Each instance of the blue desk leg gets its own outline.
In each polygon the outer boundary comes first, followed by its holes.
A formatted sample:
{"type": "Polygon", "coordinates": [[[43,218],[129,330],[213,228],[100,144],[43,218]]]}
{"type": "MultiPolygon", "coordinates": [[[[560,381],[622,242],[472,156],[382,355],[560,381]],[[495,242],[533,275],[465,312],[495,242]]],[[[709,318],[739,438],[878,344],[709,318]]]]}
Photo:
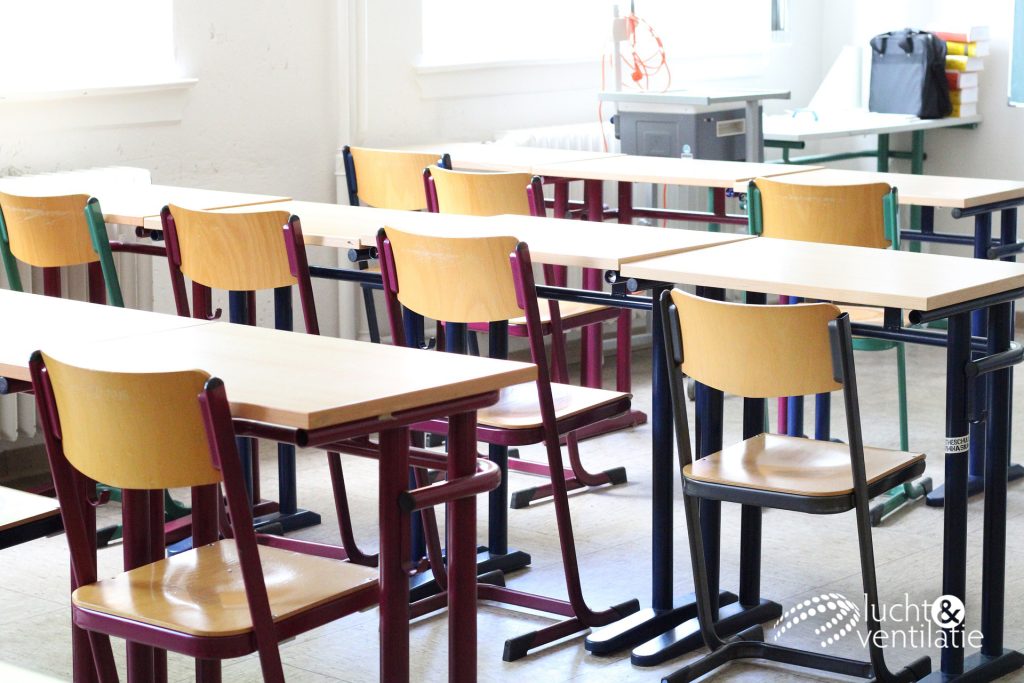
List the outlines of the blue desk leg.
{"type": "MultiPolygon", "coordinates": [[[[258,517],[254,520],[257,528],[280,524],[281,530],[286,532],[321,524],[320,514],[308,510],[300,509],[297,504],[297,488],[295,447],[290,444],[278,444],[278,467],[279,483],[278,498],[279,508],[278,512],[258,517]]],[[[282,287],[274,290],[275,329],[293,330],[292,292],[290,287],[282,287]]],[[[233,292],[229,293],[229,320],[234,323],[247,324],[249,319],[248,296],[246,292],[233,292]]],[[[239,449],[245,463],[251,468],[251,451],[249,439],[239,439],[239,449]]]]}
{"type": "MultiPolygon", "coordinates": [[[[245,437],[236,437],[236,445],[242,464],[242,468],[250,503],[254,503],[253,496],[253,466],[252,439],[245,437]]],[[[247,292],[230,291],[229,296],[229,322],[236,324],[248,324],[249,318],[247,292]]]]}
{"type": "MultiPolygon", "coordinates": [[[[931,683],[949,683],[960,679],[975,682],[992,681],[1024,666],[1024,654],[1003,648],[1007,472],[1010,437],[1010,409],[1008,399],[1012,369],[994,372],[988,384],[989,418],[987,423],[990,448],[986,464],[981,625],[983,636],[981,652],[965,658],[963,647],[947,647],[942,650],[940,670],[923,679],[931,683]]],[[[946,463],[947,493],[944,513],[943,592],[964,599],[966,584],[967,498],[966,483],[968,468],[966,449],[960,441],[967,433],[966,377],[962,369],[969,355],[969,324],[965,313],[950,319],[947,353],[947,446],[946,463]]],[[[1012,332],[1012,303],[992,306],[987,329],[989,353],[1009,349],[1012,332]]],[[[963,626],[956,628],[962,644],[963,626]]]]}
{"type": "MultiPolygon", "coordinates": [[[[1001,211],[1000,220],[1000,240],[1002,244],[1012,244],[1017,242],[1017,208],[1006,208],[1001,211]]],[[[1024,466],[1010,463],[1008,467],[1008,481],[1024,478],[1024,466]]],[[[1009,331],[1011,341],[1014,336],[1016,302],[1010,302],[1010,326],[1009,331]]],[[[1012,417],[1012,369],[1008,378],[1009,385],[1006,395],[1006,403],[1012,417]]],[[[1016,262],[1016,256],[1011,254],[1002,258],[1003,261],[1016,262]]],[[[1010,462],[1010,454],[1006,459],[1010,462]]]]}
{"type": "MultiPolygon", "coordinates": [[[[968,497],[980,494],[985,490],[985,467],[986,455],[989,450],[987,446],[987,432],[985,422],[971,424],[968,488],[968,497]]],[[[992,240],[992,213],[985,213],[975,216],[975,229],[974,258],[987,259],[992,240]]],[[[1000,224],[1000,236],[1004,243],[1016,242],[1016,208],[1002,210],[1000,224]]],[[[974,311],[971,316],[972,326],[972,334],[976,336],[986,336],[988,326],[988,313],[985,309],[974,311]]],[[[927,495],[926,501],[929,506],[943,506],[945,496],[945,485],[940,485],[927,495]]],[[[976,394],[973,399],[983,403],[989,395],[986,388],[990,378],[984,376],[976,384],[976,394]]],[[[1010,481],[1024,477],[1024,469],[1019,465],[1010,465],[1008,475],[1010,481]]],[[[988,411],[993,408],[988,403],[988,411]]],[[[1012,256],[1006,260],[1012,260],[1012,256]]]]}

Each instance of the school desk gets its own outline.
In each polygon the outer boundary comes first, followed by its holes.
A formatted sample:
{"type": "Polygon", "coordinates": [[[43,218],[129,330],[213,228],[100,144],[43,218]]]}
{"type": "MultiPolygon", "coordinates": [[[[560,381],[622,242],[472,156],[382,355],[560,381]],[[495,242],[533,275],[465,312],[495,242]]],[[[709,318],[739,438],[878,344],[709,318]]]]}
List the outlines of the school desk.
{"type": "Polygon", "coordinates": [[[925,131],[943,128],[976,128],[983,118],[979,115],[958,118],[924,119],[907,115],[860,111],[826,112],[799,111],[795,114],[782,114],[763,117],[764,147],[769,148],[781,148],[783,164],[819,163],[865,157],[876,157],[878,171],[888,171],[890,158],[910,159],[913,174],[923,174],[925,131]],[[805,148],[807,142],[866,135],[877,135],[877,150],[824,154],[791,158],[789,150],[805,148]],[[890,135],[907,132],[912,134],[911,152],[894,151],[890,149],[890,135]]]}
{"type": "Polygon", "coordinates": [[[91,179],[83,174],[67,173],[12,177],[0,179],[0,191],[24,195],[84,194],[97,197],[103,210],[105,223],[142,226],[147,217],[158,217],[163,206],[171,204],[206,210],[245,205],[256,205],[287,200],[289,197],[141,183],[114,182],[107,179],[91,179]]]}
{"type": "Polygon", "coordinates": [[[5,548],[57,532],[62,528],[57,501],[53,498],[38,495],[0,486],[0,549],[5,548]]]}
{"type": "MultiPolygon", "coordinates": [[[[88,333],[90,316],[139,312],[65,300],[46,302],[60,309],[62,319],[69,321],[55,334],[51,315],[38,312],[30,305],[44,296],[1,292],[0,306],[23,331],[15,344],[0,336],[0,373],[22,381],[28,377],[26,347],[41,348],[67,362],[134,372],[198,368],[224,379],[238,433],[311,446],[325,445],[351,436],[381,433],[380,486],[381,681],[408,681],[409,631],[408,536],[410,507],[419,507],[430,493],[408,492],[408,425],[423,420],[452,415],[448,468],[449,484],[476,473],[475,410],[495,403],[501,388],[535,379],[534,365],[444,354],[422,354],[414,350],[209,321],[182,327],[178,316],[146,315],[167,320],[167,329],[142,331],[103,341],[81,341],[88,333]]],[[[476,666],[475,498],[467,497],[449,503],[449,681],[474,681],[476,666]]],[[[146,554],[133,545],[131,560],[148,561],[146,554]]]]}
{"type": "MultiPolygon", "coordinates": [[[[921,210],[920,229],[901,230],[901,239],[906,241],[935,242],[972,246],[974,258],[1012,261],[1024,247],[1024,242],[1017,242],[1017,207],[1024,203],[1024,181],[883,173],[830,169],[821,169],[789,176],[788,182],[815,185],[830,185],[883,182],[896,188],[900,204],[921,210]],[[954,218],[974,218],[974,236],[934,232],[934,213],[937,208],[950,209],[954,218]],[[1000,211],[1000,232],[998,240],[992,237],[993,214],[1000,211]]],[[[984,488],[984,464],[985,442],[983,429],[972,440],[970,463],[969,495],[980,494],[984,488]]],[[[976,310],[972,316],[972,330],[975,335],[983,335],[986,327],[986,310],[976,310]]],[[[927,494],[928,505],[942,506],[944,498],[944,486],[939,486],[927,494]]],[[[1010,480],[1024,477],[1024,467],[1010,465],[1010,480]]],[[[747,192],[746,182],[735,187],[738,192],[747,192]]],[[[984,382],[980,382],[978,391],[984,391],[984,382]]]]}
{"type": "MultiPolygon", "coordinates": [[[[886,308],[884,327],[854,325],[856,335],[942,346],[947,348],[946,459],[946,496],[943,542],[943,593],[966,599],[968,423],[987,408],[989,452],[986,462],[981,623],[984,639],[982,652],[965,659],[963,648],[947,647],[942,650],[941,669],[926,680],[951,681],[968,671],[970,681],[987,681],[1024,666],[1024,654],[1003,648],[1003,630],[1006,536],[1006,493],[1011,421],[1009,401],[1011,366],[1021,361],[1021,348],[1011,342],[1013,300],[1024,296],[1024,265],[956,257],[760,238],[722,245],[696,253],[671,255],[625,264],[620,274],[627,291],[643,285],[657,296],[671,283],[697,285],[707,296],[720,296],[723,289],[827,299],[886,308]],[[902,328],[902,312],[909,309],[912,323],[949,318],[948,332],[902,328]],[[969,328],[971,311],[988,308],[987,339],[973,337],[969,328]],[[969,405],[968,396],[977,377],[989,374],[988,399],[969,405]],[[972,350],[988,354],[972,359],[972,350]]],[[[650,624],[660,620],[660,636],[634,650],[633,662],[653,664],[702,644],[691,612],[672,609],[672,425],[667,395],[654,396],[652,423],[655,457],[654,611],[624,624],[597,632],[589,638],[599,647],[611,640],[623,641],[628,626],[638,629],[640,637],[653,635],[650,624]]],[[[765,603],[747,608],[730,603],[721,609],[720,631],[734,631],[762,621],[765,603]]],[[[699,390],[701,425],[708,439],[720,431],[721,395],[699,390]]],[[[663,354],[660,326],[656,321],[654,359],[663,354]]]]}
{"type": "Polygon", "coordinates": [[[404,146],[398,149],[405,151],[434,152],[450,154],[455,170],[511,172],[538,174],[535,169],[541,165],[625,156],[620,153],[540,147],[521,146],[498,143],[456,142],[428,145],[404,146]]]}
{"type": "MultiPolygon", "coordinates": [[[[635,226],[628,227],[570,220],[522,216],[475,217],[385,210],[337,205],[288,202],[280,206],[299,215],[306,244],[352,249],[354,258],[373,258],[377,230],[386,226],[453,236],[512,235],[529,244],[532,258],[539,263],[584,267],[614,272],[630,261],[736,241],[750,239],[749,235],[635,226]]],[[[488,550],[481,554],[481,570],[513,571],[529,563],[530,557],[521,551],[509,549],[507,526],[508,504],[506,491],[491,494],[488,550]]],[[[312,276],[335,280],[380,283],[380,273],[350,269],[311,266],[312,276]]],[[[552,287],[539,287],[542,297],[560,289],[552,287]]],[[[576,290],[577,300],[585,301],[588,294],[583,290],[576,290]]],[[[504,459],[499,452],[497,462],[501,465],[504,459]]],[[[158,224],[150,222],[148,227],[159,228],[158,224]]],[[[624,300],[618,300],[612,305],[621,305],[624,300]]],[[[599,303],[610,303],[600,298],[599,303]]]]}
{"type": "MultiPolygon", "coordinates": [[[[625,156],[536,165],[532,172],[548,179],[583,180],[587,214],[592,220],[609,215],[602,210],[602,181],[614,181],[618,182],[618,222],[627,224],[638,218],[696,221],[717,224],[746,224],[746,216],[727,214],[725,210],[725,192],[732,189],[737,183],[756,177],[771,177],[803,172],[817,167],[809,166],[788,166],[773,164],[624,155],[625,156]],[[670,210],[665,208],[637,207],[633,205],[633,183],[647,183],[710,188],[711,211],[705,212],[670,210]]],[[[556,198],[556,215],[564,210],[556,198]]]]}

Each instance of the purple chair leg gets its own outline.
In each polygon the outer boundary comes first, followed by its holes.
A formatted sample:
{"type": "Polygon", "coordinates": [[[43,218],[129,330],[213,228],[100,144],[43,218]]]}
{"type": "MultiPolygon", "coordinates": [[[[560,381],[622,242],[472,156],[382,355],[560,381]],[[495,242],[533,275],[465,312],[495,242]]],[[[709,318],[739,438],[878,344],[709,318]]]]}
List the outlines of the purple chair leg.
{"type": "Polygon", "coordinates": [[[401,510],[399,502],[400,496],[408,487],[409,432],[407,428],[385,430],[380,436],[379,483],[379,513],[380,537],[379,570],[380,596],[380,680],[396,683],[407,683],[409,679],[409,586],[407,570],[410,560],[410,516],[401,510]]]}

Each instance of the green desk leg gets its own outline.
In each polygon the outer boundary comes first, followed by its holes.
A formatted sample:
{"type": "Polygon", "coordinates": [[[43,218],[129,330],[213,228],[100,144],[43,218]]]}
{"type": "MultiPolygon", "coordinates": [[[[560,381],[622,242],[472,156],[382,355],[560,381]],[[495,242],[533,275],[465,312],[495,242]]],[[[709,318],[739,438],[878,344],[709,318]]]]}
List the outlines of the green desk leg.
{"type": "MultiPolygon", "coordinates": [[[[924,130],[912,131],[911,168],[911,173],[918,175],[923,174],[924,158],[924,130]]],[[[912,206],[910,210],[910,227],[914,230],[921,230],[921,206],[912,206]]],[[[917,241],[912,241],[909,246],[911,251],[917,252],[921,252],[921,243],[917,241]]]]}
{"type": "Polygon", "coordinates": [[[878,134],[877,139],[877,160],[876,171],[885,173],[889,171],[890,145],[890,138],[889,134],[878,134]]]}

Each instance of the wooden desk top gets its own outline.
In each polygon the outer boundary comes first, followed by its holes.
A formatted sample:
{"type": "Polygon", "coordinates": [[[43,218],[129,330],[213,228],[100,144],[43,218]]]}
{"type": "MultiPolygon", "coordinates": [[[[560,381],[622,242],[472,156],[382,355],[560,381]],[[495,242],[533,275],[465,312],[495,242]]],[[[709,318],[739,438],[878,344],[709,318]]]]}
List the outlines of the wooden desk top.
{"type": "MultiPolygon", "coordinates": [[[[832,169],[820,169],[787,176],[786,182],[810,185],[839,185],[883,182],[897,188],[900,204],[944,208],[970,208],[1010,199],[1024,198],[1024,181],[939,176],[832,169]]],[[[734,189],[739,192],[747,192],[747,181],[736,184],[734,189]]]]}
{"type": "Polygon", "coordinates": [[[0,290],[0,377],[30,381],[27,364],[31,354],[45,344],[65,340],[75,343],[99,341],[117,348],[123,348],[123,344],[112,344],[111,341],[139,334],[210,324],[204,321],[157,313],[87,303],[7,290],[0,290]]]}
{"type": "MultiPolygon", "coordinates": [[[[40,340],[43,350],[66,362],[127,371],[164,371],[199,368],[224,380],[234,417],[305,429],[345,424],[365,419],[389,418],[393,413],[493,391],[535,379],[537,367],[531,364],[419,350],[224,323],[211,323],[139,335],[120,343],[71,343],[67,340],[40,340]]],[[[7,346],[0,337],[0,347],[7,346]]]]}
{"type": "MultiPolygon", "coordinates": [[[[457,215],[388,210],[342,205],[293,201],[252,207],[240,207],[224,210],[230,212],[283,210],[295,213],[301,220],[306,245],[334,247],[344,249],[376,246],[376,234],[380,227],[392,226],[403,230],[449,236],[513,236],[529,244],[533,261],[540,263],[617,270],[625,262],[750,238],[745,234],[715,233],[702,230],[687,230],[511,215],[485,218],[457,215]]],[[[145,227],[160,229],[158,220],[149,218],[145,227]]]]}
{"type": "Polygon", "coordinates": [[[736,241],[750,239],[750,235],[707,231],[592,222],[586,221],[509,215],[490,218],[485,228],[491,234],[511,235],[528,244],[534,262],[614,270],[620,270],[626,263],[673,253],[681,253],[736,241]]]}
{"type": "Polygon", "coordinates": [[[256,205],[287,200],[288,197],[139,183],[112,182],[100,179],[93,179],[83,175],[70,173],[62,174],[17,177],[0,180],[0,190],[15,194],[34,195],[65,194],[83,194],[98,197],[107,223],[143,226],[147,217],[158,217],[164,205],[175,204],[189,208],[207,210],[246,205],[256,205]]]}
{"type": "MultiPolygon", "coordinates": [[[[305,243],[309,246],[322,246],[347,249],[376,245],[376,234],[380,227],[391,225],[401,228],[431,230],[453,225],[462,226],[468,231],[486,218],[434,214],[427,212],[406,211],[302,201],[287,201],[278,203],[235,207],[217,210],[229,213],[241,213],[267,211],[285,211],[300,217],[305,243]]],[[[146,220],[144,227],[154,230],[162,229],[159,218],[151,217],[146,220]]]]}
{"type": "Polygon", "coordinates": [[[59,505],[56,499],[29,493],[6,487],[0,487],[0,532],[19,526],[59,514],[59,505]]]}
{"type": "Polygon", "coordinates": [[[815,299],[925,311],[1024,286],[1024,264],[962,257],[812,243],[759,237],[753,240],[740,241],[692,253],[677,254],[626,264],[621,271],[624,276],[685,284],[798,296],[815,299]]]}
{"type": "Polygon", "coordinates": [[[633,155],[623,155],[605,158],[545,164],[540,164],[534,168],[533,173],[546,176],[579,179],[637,182],[703,187],[733,188],[737,183],[756,177],[765,177],[803,173],[821,167],[772,164],[641,156],[633,155]]]}
{"type": "Polygon", "coordinates": [[[151,185],[129,186],[120,186],[117,190],[110,189],[98,197],[107,223],[143,226],[146,217],[158,216],[164,205],[174,204],[188,208],[203,210],[208,210],[239,206],[259,205],[286,201],[288,197],[159,185],[151,185]]]}
{"type": "Polygon", "coordinates": [[[549,164],[624,156],[619,153],[521,146],[497,143],[478,143],[462,142],[412,146],[400,148],[409,151],[448,153],[456,169],[467,170],[538,173],[537,168],[549,164]]]}
{"type": "Polygon", "coordinates": [[[979,115],[967,117],[935,119],[923,119],[909,115],[877,113],[860,110],[840,112],[821,112],[817,121],[809,112],[799,114],[795,117],[789,114],[780,114],[763,117],[763,135],[765,140],[800,142],[822,139],[878,134],[886,134],[942,128],[980,123],[983,119],[979,115]]]}

